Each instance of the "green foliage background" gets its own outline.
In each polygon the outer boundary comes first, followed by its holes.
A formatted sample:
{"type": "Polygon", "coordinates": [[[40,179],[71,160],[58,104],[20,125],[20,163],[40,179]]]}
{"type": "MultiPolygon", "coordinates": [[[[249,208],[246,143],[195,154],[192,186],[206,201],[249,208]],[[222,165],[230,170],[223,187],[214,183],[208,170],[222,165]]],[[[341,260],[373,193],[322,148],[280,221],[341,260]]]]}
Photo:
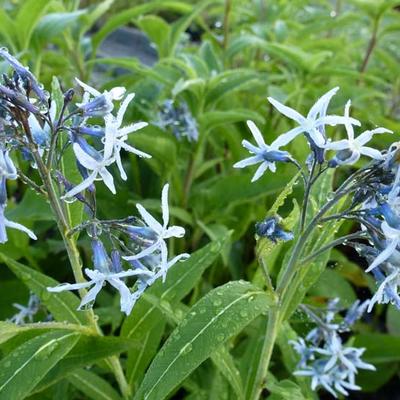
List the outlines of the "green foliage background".
{"type": "MultiPolygon", "coordinates": [[[[96,336],[86,327],[85,312],[75,311],[79,299],[70,293],[49,296],[45,289],[51,278],[64,282],[73,279],[61,239],[57,234],[48,204],[19,182],[12,181],[9,217],[34,229],[41,239],[33,244],[20,232],[10,232],[10,241],[1,247],[0,317],[5,320],[15,312],[12,303],[26,303],[29,290],[38,294],[56,321],[42,327],[0,325],[0,399],[120,399],[107,364],[108,356],[121,353],[127,378],[135,398],[162,399],[171,394],[176,398],[199,399],[247,398],[252,383],[251,366],[264,329],[266,311],[272,299],[262,290],[262,277],[255,256],[254,224],[264,217],[295,172],[292,166],[279,167],[279,171],[251,184],[251,172],[234,170],[231,165],[245,156],[241,140],[251,137],[244,122],[250,118],[258,124],[268,143],[292,126],[273,111],[265,99],[270,95],[304,113],[322,93],[337,85],[342,88],[332,103],[332,112],[341,114],[346,100],[351,97],[354,116],[371,127],[384,126],[399,133],[400,99],[399,57],[400,2],[390,0],[302,1],[298,0],[116,1],[29,0],[0,2],[0,41],[25,63],[49,89],[55,75],[64,90],[74,85],[74,76],[105,89],[120,85],[137,94],[129,113],[131,121],[145,120],[151,124],[129,139],[141,149],[153,155],[151,160],[138,160],[127,155],[123,162],[129,175],[127,183],[117,180],[117,197],[99,188],[99,208],[102,218],[119,218],[133,212],[138,199],[148,209],[158,213],[160,189],[165,181],[171,182],[172,219],[187,228],[186,240],[173,243],[171,250],[192,252],[192,258],[172,270],[165,284],[154,285],[125,320],[118,309],[118,297],[103,290],[95,310],[106,336],[96,336]],[[133,57],[103,57],[101,44],[112,32],[126,25],[145,33],[157,49],[158,61],[150,67],[133,57]],[[200,134],[199,142],[180,141],[154,124],[164,100],[186,101],[197,122],[200,134]],[[34,354],[18,376],[7,377],[34,354]],[[217,320],[208,325],[209,319],[226,309],[217,320]],[[42,348],[50,342],[50,351],[42,348]]],[[[390,307],[377,307],[367,323],[360,323],[353,342],[367,348],[366,360],[376,364],[378,372],[361,374],[356,382],[364,388],[363,399],[380,390],[380,398],[395,387],[400,357],[400,315],[390,307]]],[[[359,297],[367,297],[374,284],[354,255],[335,250],[314,266],[299,297],[307,295],[307,301],[322,303],[325,298],[340,297],[346,306],[359,297]]],[[[303,316],[295,313],[281,334],[267,386],[271,399],[315,399],[307,384],[291,375],[296,361],[286,341],[310,328],[303,316]]],[[[279,214],[296,219],[296,201],[302,193],[295,184],[279,205],[279,214]]],[[[267,251],[275,278],[290,244],[281,244],[267,251]]],[[[289,149],[297,159],[305,159],[309,150],[304,141],[289,149]]],[[[90,243],[83,236],[78,243],[85,263],[90,264],[90,243]]],[[[332,189],[331,181],[314,193],[316,208],[332,189]]],[[[398,137],[379,138],[375,145],[382,149],[398,137]]],[[[334,185],[342,177],[338,174],[331,178],[334,185]]],[[[351,231],[351,225],[339,227],[344,232],[351,231]]]]}

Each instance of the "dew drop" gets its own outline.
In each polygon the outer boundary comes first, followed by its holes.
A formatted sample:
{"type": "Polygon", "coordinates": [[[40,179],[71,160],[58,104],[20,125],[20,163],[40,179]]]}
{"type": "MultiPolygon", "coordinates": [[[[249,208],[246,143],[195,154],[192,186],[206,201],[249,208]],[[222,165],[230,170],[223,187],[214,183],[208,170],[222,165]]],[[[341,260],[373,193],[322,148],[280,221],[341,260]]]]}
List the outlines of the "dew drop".
{"type": "Polygon", "coordinates": [[[179,354],[184,355],[185,355],[191,352],[193,348],[192,344],[191,343],[187,343],[186,345],[182,347],[179,353],[179,354]]]}

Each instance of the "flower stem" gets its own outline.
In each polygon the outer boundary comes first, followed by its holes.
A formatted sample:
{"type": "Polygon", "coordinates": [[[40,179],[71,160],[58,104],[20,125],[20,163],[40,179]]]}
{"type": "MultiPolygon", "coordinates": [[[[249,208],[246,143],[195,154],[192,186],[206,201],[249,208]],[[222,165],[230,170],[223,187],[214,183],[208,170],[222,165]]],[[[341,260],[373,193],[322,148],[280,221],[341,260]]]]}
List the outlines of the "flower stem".
{"type": "MultiPolygon", "coordinates": [[[[60,233],[63,239],[74,276],[76,283],[86,282],[82,272],[82,265],[80,255],[74,238],[68,235],[71,228],[54,185],[49,171],[39,154],[36,145],[33,140],[27,120],[23,121],[24,129],[28,138],[33,157],[37,165],[39,174],[41,178],[44,187],[60,233]]],[[[106,361],[110,368],[113,372],[124,398],[127,399],[131,396],[131,391],[125,377],[119,360],[117,356],[111,356],[106,361]]],[[[103,335],[94,313],[92,309],[87,311],[88,321],[94,331],[99,335],[103,335]]],[[[81,298],[87,294],[86,288],[79,291],[81,298]]]]}
{"type": "Polygon", "coordinates": [[[280,325],[279,322],[280,317],[278,304],[277,304],[271,308],[268,315],[268,321],[265,335],[263,345],[260,356],[253,387],[250,395],[249,400],[259,400],[264,384],[265,379],[268,371],[269,365],[280,325]]]}

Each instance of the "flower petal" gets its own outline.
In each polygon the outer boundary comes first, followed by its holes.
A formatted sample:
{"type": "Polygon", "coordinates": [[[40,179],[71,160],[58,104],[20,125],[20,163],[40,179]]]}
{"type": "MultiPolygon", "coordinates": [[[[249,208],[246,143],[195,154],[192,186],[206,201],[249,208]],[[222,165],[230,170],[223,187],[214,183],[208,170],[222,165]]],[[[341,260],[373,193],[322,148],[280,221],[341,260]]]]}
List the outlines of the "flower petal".
{"type": "Polygon", "coordinates": [[[37,238],[35,234],[29,229],[22,225],[18,223],[5,219],[4,222],[6,227],[19,230],[25,233],[32,239],[37,240],[37,238]]]}
{"type": "MultiPolygon", "coordinates": [[[[133,99],[136,96],[134,95],[136,94],[132,93],[128,95],[127,96],[121,104],[119,109],[117,113],[117,117],[116,118],[118,126],[119,128],[122,124],[123,118],[130,103],[133,99]]],[[[122,96],[119,98],[122,98],[123,94],[122,96]]]]}
{"type": "Polygon", "coordinates": [[[317,115],[317,114],[324,115],[331,99],[337,92],[339,89],[339,87],[335,87],[329,91],[319,98],[311,108],[307,116],[308,119],[311,119],[315,120],[317,115]]]}
{"type": "Polygon", "coordinates": [[[300,124],[304,123],[306,119],[299,113],[295,110],[283,104],[276,100],[271,97],[268,97],[268,100],[280,113],[293,120],[300,124]]]}
{"type": "Polygon", "coordinates": [[[292,140],[300,134],[304,132],[304,128],[301,126],[292,129],[285,133],[280,135],[271,145],[270,147],[276,150],[292,141],[292,140]]]}
{"type": "Polygon", "coordinates": [[[247,124],[256,142],[260,148],[262,148],[266,146],[265,142],[262,135],[260,131],[254,122],[250,120],[247,120],[247,124]]]}
{"type": "Polygon", "coordinates": [[[85,92],[87,92],[93,96],[96,97],[101,95],[101,93],[92,87],[79,80],[78,78],[75,78],[76,82],[83,88],[85,92]]]}
{"type": "Polygon", "coordinates": [[[136,204],[136,206],[141,216],[145,222],[151,229],[158,234],[160,234],[163,230],[163,226],[140,204],[136,204]]]}
{"type": "Polygon", "coordinates": [[[250,157],[249,157],[238,162],[233,165],[234,168],[244,168],[248,166],[254,165],[263,161],[262,157],[258,155],[250,157]]]}
{"type": "Polygon", "coordinates": [[[252,182],[254,182],[260,178],[268,168],[269,164],[268,162],[264,161],[258,168],[256,171],[256,172],[251,181],[252,182]]]}

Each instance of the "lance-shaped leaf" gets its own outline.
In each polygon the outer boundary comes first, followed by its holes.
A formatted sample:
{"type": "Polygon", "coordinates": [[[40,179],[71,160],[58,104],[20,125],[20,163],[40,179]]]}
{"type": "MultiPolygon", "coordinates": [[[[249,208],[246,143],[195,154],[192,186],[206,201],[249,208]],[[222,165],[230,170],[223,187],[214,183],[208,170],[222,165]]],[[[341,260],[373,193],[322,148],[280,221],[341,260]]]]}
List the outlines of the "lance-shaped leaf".
{"type": "Polygon", "coordinates": [[[55,366],[76,344],[80,336],[78,333],[69,331],[57,331],[41,335],[25,343],[17,348],[11,353],[1,360],[0,365],[0,400],[21,399],[25,398],[31,391],[41,380],[51,368],[55,366]]]}
{"type": "Polygon", "coordinates": [[[86,312],[77,311],[80,301],[76,295],[70,292],[52,293],[48,292],[47,287],[53,287],[58,286],[59,282],[12,259],[3,254],[0,253],[0,261],[4,262],[17,277],[20,278],[25,285],[40,298],[41,302],[46,306],[56,320],[70,322],[76,324],[84,325],[88,323],[86,312]]]}
{"type": "Polygon", "coordinates": [[[267,311],[272,302],[271,296],[245,281],[235,281],[213,290],[196,303],[188,314],[170,336],[150,366],[140,387],[135,397],[138,400],[164,399],[193,371],[216,350],[219,346],[238,333],[250,322],[259,315],[267,311]]]}

